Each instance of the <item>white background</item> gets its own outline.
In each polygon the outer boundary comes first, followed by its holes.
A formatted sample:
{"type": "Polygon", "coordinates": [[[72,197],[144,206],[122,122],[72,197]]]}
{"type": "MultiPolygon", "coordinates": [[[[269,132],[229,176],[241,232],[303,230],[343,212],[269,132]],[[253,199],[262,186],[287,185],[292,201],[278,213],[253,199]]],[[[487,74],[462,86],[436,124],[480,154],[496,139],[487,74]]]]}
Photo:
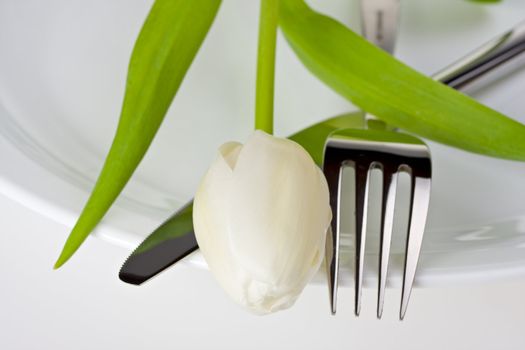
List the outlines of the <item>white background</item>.
{"type": "Polygon", "coordinates": [[[402,322],[397,320],[399,291],[389,290],[384,318],[381,322],[374,318],[375,290],[365,290],[362,317],[354,318],[352,310],[353,289],[340,289],[339,313],[336,317],[329,315],[327,291],[324,286],[308,286],[294,308],[270,316],[255,316],[247,313],[231,302],[218,287],[209,272],[179,265],[140,287],[126,285],[117,278],[119,267],[130,252],[91,237],[72,260],[57,272],[52,270],[53,263],[68,233],[68,229],[36,214],[4,197],[0,197],[0,277],[0,350],[29,349],[127,349],[417,349],[523,349],[525,345],[523,326],[525,322],[525,282],[455,288],[414,290],[406,319],[402,322]]]}

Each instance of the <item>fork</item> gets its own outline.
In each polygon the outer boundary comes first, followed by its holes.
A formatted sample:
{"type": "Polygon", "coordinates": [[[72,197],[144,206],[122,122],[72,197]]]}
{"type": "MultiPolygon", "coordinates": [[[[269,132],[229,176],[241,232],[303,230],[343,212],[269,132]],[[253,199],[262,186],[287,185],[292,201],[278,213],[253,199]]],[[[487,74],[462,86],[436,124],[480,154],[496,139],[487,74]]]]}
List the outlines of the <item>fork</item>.
{"type": "MultiPolygon", "coordinates": [[[[328,181],[333,218],[326,248],[329,291],[332,315],[336,313],[338,278],[339,273],[340,211],[341,186],[342,172],[345,167],[353,167],[355,171],[355,248],[355,300],[354,311],[356,316],[360,315],[367,222],[368,198],[370,176],[372,169],[381,169],[383,177],[383,188],[382,192],[377,317],[382,316],[393,225],[397,180],[399,172],[406,172],[411,176],[410,195],[410,208],[403,277],[400,313],[400,319],[404,319],[414,280],[424,232],[430,198],[431,182],[431,162],[429,150],[425,143],[413,136],[386,130],[353,130],[347,129],[333,134],[328,138],[325,147],[323,170],[328,181]]],[[[397,29],[399,6],[399,0],[361,0],[362,24],[364,36],[373,43],[391,54],[393,50],[397,29]]],[[[367,114],[365,120],[369,123],[376,118],[367,114]]]]}

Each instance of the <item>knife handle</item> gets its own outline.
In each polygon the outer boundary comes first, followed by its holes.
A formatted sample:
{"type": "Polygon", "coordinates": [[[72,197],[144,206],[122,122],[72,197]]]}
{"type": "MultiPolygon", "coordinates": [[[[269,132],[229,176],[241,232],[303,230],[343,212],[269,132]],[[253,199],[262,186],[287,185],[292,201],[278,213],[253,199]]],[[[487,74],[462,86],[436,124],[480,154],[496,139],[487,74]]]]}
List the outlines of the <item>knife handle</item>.
{"type": "Polygon", "coordinates": [[[519,56],[520,58],[519,62],[512,62],[521,65],[525,62],[522,54],[525,49],[525,20],[507,32],[488,42],[459,60],[442,70],[432,76],[435,79],[453,88],[460,90],[471,86],[487,73],[512,61],[519,56]]]}

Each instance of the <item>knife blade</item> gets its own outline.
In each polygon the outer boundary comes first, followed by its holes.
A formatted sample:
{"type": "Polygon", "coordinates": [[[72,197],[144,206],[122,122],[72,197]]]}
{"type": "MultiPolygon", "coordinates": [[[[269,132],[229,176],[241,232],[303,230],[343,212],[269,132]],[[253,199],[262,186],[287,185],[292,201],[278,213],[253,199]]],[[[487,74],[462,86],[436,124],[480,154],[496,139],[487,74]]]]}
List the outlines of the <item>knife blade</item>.
{"type": "Polygon", "coordinates": [[[138,246],[126,260],[120,270],[119,274],[119,278],[123,281],[130,284],[139,285],[148,280],[182,259],[197,249],[198,245],[193,231],[192,214],[193,201],[190,201],[156,229],[138,246]]]}
{"type": "MultiPolygon", "coordinates": [[[[192,209],[193,201],[191,201],[167,220],[154,231],[137,247],[124,263],[119,273],[119,277],[122,281],[132,284],[139,285],[148,280],[193,252],[198,248],[193,229],[192,218],[192,209]]],[[[525,49],[525,21],[520,23],[510,30],[481,46],[477,49],[432,76],[432,78],[459,90],[470,87],[475,83],[482,85],[487,82],[480,78],[495,70],[503,77],[507,76],[510,70],[514,71],[522,66],[524,62],[523,58],[525,49]],[[510,69],[496,69],[504,66],[510,69]]],[[[309,128],[299,133],[307,134],[309,128]]],[[[331,131],[327,129],[327,135],[331,131]]]]}

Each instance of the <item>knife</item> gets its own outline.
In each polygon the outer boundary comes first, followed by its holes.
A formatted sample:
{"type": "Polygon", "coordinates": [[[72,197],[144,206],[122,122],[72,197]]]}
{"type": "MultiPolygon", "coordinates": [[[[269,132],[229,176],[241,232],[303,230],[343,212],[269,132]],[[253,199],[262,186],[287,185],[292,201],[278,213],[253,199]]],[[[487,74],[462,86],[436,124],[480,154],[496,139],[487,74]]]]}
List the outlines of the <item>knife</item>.
{"type": "MultiPolygon", "coordinates": [[[[192,214],[193,201],[190,201],[149,235],[132,253],[124,263],[119,273],[119,277],[122,281],[132,284],[139,285],[155,276],[199,248],[193,231],[192,214]]],[[[466,87],[470,87],[483,76],[499,67],[507,66],[514,70],[524,64],[523,59],[516,62],[515,58],[520,57],[525,49],[525,21],[520,23],[509,31],[488,42],[456,62],[435,74],[432,78],[461,91],[466,87]],[[506,65],[512,61],[518,64],[506,65]]],[[[510,72],[498,69],[499,73],[503,75],[510,72]]]]}
{"type": "Polygon", "coordinates": [[[193,231],[192,214],[193,201],[190,201],[150,234],[133,252],[124,263],[119,273],[119,278],[123,281],[130,284],[139,285],[156,275],[185,257],[197,249],[198,245],[193,231]]]}

